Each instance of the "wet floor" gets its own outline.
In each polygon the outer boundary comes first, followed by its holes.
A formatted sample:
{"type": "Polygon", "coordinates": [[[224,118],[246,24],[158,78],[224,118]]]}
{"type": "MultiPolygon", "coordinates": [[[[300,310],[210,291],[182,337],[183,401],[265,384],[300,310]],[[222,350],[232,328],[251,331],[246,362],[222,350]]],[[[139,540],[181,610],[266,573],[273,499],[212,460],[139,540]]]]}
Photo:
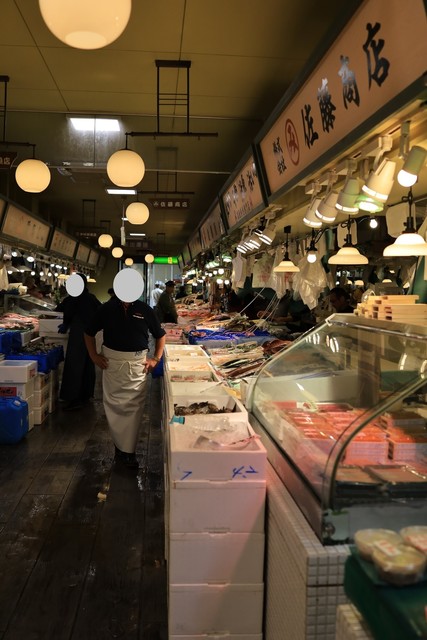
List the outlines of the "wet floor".
{"type": "Polygon", "coordinates": [[[161,427],[161,379],[150,379],[137,451],[140,468],[138,472],[117,468],[113,462],[114,448],[108,434],[98,385],[95,400],[83,409],[72,412],[63,411],[60,404],[43,424],[34,428],[20,444],[0,447],[0,640],[104,640],[119,638],[130,640],[167,640],[166,569],[164,557],[164,512],[163,441],[161,427]]]}

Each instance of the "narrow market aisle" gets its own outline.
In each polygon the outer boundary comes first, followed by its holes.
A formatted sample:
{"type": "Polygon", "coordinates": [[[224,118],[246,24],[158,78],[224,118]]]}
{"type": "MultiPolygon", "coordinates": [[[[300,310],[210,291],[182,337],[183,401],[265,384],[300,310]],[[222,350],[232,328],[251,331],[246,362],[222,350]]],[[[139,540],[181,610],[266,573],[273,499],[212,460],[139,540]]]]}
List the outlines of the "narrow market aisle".
{"type": "Polygon", "coordinates": [[[64,412],[60,406],[41,426],[36,426],[19,445],[0,446],[0,639],[5,640],[106,640],[110,638],[125,638],[129,640],[167,640],[166,569],[164,555],[164,506],[163,447],[161,427],[161,380],[149,377],[147,399],[137,451],[140,468],[138,472],[118,468],[113,462],[114,449],[108,433],[98,384],[95,401],[80,411],[64,412]]]}

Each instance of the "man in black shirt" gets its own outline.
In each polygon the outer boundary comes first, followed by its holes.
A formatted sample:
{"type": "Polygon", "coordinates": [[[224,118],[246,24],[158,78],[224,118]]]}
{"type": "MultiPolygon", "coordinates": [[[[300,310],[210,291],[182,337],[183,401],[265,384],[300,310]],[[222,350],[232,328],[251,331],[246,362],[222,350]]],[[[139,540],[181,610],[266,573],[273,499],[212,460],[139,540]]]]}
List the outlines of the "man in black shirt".
{"type": "Polygon", "coordinates": [[[142,301],[124,302],[114,296],[100,307],[86,329],[85,342],[92,361],[103,370],[103,401],[110,432],[116,448],[115,460],[131,468],[138,468],[135,452],[139,426],[142,414],[146,377],[147,373],[151,372],[161,359],[165,342],[165,334],[152,308],[142,301]],[[102,353],[97,353],[95,335],[103,330],[103,340],[102,353]],[[147,357],[150,333],[155,338],[155,350],[153,356],[147,357]]]}
{"type": "Polygon", "coordinates": [[[337,286],[330,290],[329,295],[329,302],[334,309],[335,312],[340,313],[353,313],[354,309],[350,303],[350,294],[342,287],[337,286]]]}

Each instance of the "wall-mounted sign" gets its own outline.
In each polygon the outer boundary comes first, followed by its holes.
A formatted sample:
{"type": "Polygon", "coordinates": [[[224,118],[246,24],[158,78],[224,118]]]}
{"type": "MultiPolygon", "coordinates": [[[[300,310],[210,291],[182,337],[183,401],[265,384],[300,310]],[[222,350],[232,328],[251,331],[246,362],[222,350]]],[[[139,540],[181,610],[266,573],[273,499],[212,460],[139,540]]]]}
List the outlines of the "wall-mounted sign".
{"type": "Polygon", "coordinates": [[[0,169],[10,169],[13,163],[17,156],[17,152],[9,152],[4,151],[0,152],[0,169]]]}
{"type": "Polygon", "coordinates": [[[47,243],[49,235],[51,229],[51,225],[36,218],[12,204],[9,204],[4,217],[1,233],[16,240],[20,240],[40,248],[47,248],[47,243]]]}
{"type": "Polygon", "coordinates": [[[149,248],[149,244],[147,240],[145,239],[127,239],[126,241],[126,245],[128,248],[140,250],[146,250],[149,248]]]}
{"type": "Polygon", "coordinates": [[[188,210],[190,206],[190,200],[187,198],[166,198],[157,198],[149,199],[150,206],[155,209],[183,209],[188,210]]]}
{"type": "Polygon", "coordinates": [[[427,31],[426,12],[423,0],[411,0],[410,11],[401,0],[368,0],[361,5],[302,87],[285,107],[272,127],[259,143],[268,182],[269,194],[273,194],[290,184],[295,184],[309,166],[339,144],[357,128],[365,124],[359,132],[360,137],[384,119],[384,107],[424,74],[427,60],[427,31]]]}
{"type": "Polygon", "coordinates": [[[89,255],[87,263],[95,267],[97,265],[99,258],[99,252],[94,250],[95,249],[91,249],[89,255]]]}
{"type": "Polygon", "coordinates": [[[76,254],[76,258],[75,256],[76,261],[82,262],[87,264],[90,252],[90,247],[87,246],[80,243],[79,242],[78,248],[76,254]]]}
{"type": "Polygon", "coordinates": [[[243,221],[252,217],[260,207],[265,205],[260,185],[258,173],[253,154],[236,174],[232,183],[227,186],[227,190],[221,195],[228,228],[230,231],[239,226],[243,221]]]}
{"type": "Polygon", "coordinates": [[[210,210],[204,221],[202,223],[200,227],[200,234],[202,249],[205,250],[211,247],[214,242],[215,242],[225,234],[224,224],[223,224],[220,204],[218,200],[215,205],[210,210]]]}
{"type": "Polygon", "coordinates": [[[73,258],[77,244],[76,240],[59,230],[55,229],[52,235],[49,250],[55,253],[71,258],[73,258]]]}
{"type": "Polygon", "coordinates": [[[197,229],[193,236],[189,240],[188,244],[192,259],[196,259],[194,258],[202,251],[202,247],[199,229],[197,229]]]}
{"type": "Polygon", "coordinates": [[[183,266],[188,265],[191,261],[191,257],[189,249],[187,245],[185,245],[182,252],[183,266]]]}
{"type": "Polygon", "coordinates": [[[178,258],[174,256],[158,256],[154,258],[154,263],[157,264],[178,264],[178,258]]]}

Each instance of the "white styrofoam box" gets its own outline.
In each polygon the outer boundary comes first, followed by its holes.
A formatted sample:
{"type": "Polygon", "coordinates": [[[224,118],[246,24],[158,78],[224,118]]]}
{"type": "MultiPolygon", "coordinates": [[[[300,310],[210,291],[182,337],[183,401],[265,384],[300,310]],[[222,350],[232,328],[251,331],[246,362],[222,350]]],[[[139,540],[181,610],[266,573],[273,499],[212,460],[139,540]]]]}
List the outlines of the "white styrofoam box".
{"type": "Polygon", "coordinates": [[[238,634],[222,633],[216,634],[216,633],[207,635],[203,633],[204,634],[188,635],[181,635],[169,634],[169,640],[263,640],[262,633],[258,634],[238,634]]]}
{"type": "Polygon", "coordinates": [[[170,584],[168,609],[169,613],[169,634],[215,634],[226,633],[233,634],[262,633],[263,606],[263,584],[240,585],[234,584],[211,585],[203,584],[184,585],[170,584]]]}
{"type": "Polygon", "coordinates": [[[41,406],[45,404],[49,399],[49,386],[45,386],[43,389],[35,391],[34,394],[34,408],[41,408],[41,406]]]}
{"type": "Polygon", "coordinates": [[[27,382],[37,375],[38,361],[30,360],[4,360],[0,362],[0,382],[27,382]]]}
{"type": "Polygon", "coordinates": [[[228,531],[237,532],[264,533],[264,518],[266,487],[265,482],[252,480],[217,482],[200,482],[188,480],[181,481],[170,481],[169,498],[169,528],[171,533],[228,531]]]}
{"type": "Polygon", "coordinates": [[[172,381],[165,375],[163,388],[165,394],[166,406],[169,413],[168,420],[169,421],[173,414],[173,397],[180,398],[188,396],[196,397],[201,401],[216,395],[222,395],[227,393],[225,386],[218,380],[204,380],[197,382],[180,382],[172,381]]]}
{"type": "Polygon", "coordinates": [[[34,391],[39,391],[48,386],[50,381],[51,373],[40,373],[40,372],[35,376],[34,381],[34,391]]]}
{"type": "MultiPolygon", "coordinates": [[[[176,480],[241,480],[245,479],[254,480],[265,480],[266,475],[267,455],[265,447],[248,422],[230,422],[227,430],[209,430],[199,427],[205,418],[215,418],[220,416],[203,416],[197,416],[200,420],[199,425],[173,423],[169,424],[169,472],[171,481],[176,480]]],[[[218,422],[209,421],[213,429],[218,422]]]]}
{"type": "Polygon", "coordinates": [[[27,330],[23,331],[20,331],[19,334],[22,347],[26,345],[34,338],[35,334],[33,330],[27,330]]]}
{"type": "Polygon", "coordinates": [[[49,413],[49,403],[47,400],[42,406],[38,408],[34,408],[34,425],[38,425],[42,424],[47,417],[49,413]]]}
{"type": "Polygon", "coordinates": [[[48,405],[48,409],[49,413],[53,413],[56,409],[57,403],[57,399],[56,395],[49,394],[48,405]]]}
{"type": "Polygon", "coordinates": [[[169,583],[180,584],[211,583],[223,583],[252,584],[263,582],[264,557],[264,546],[265,536],[261,533],[234,533],[230,532],[216,533],[206,532],[204,533],[171,533],[169,537],[168,569],[169,583]]]}
{"type": "Polygon", "coordinates": [[[28,396],[25,400],[27,403],[29,412],[30,412],[34,410],[34,395],[30,395],[32,396],[28,396]]]}
{"type": "Polygon", "coordinates": [[[208,382],[213,381],[219,381],[218,377],[211,365],[208,359],[200,358],[186,358],[175,362],[170,362],[166,360],[164,371],[170,381],[177,381],[186,382],[203,380],[208,382]]]}
{"type": "Polygon", "coordinates": [[[26,382],[17,383],[0,383],[0,397],[12,397],[16,396],[22,398],[20,399],[27,400],[34,392],[34,382],[36,378],[35,376],[26,382]]]}
{"type": "Polygon", "coordinates": [[[35,424],[34,417],[34,411],[29,411],[28,415],[29,421],[29,430],[31,430],[33,429],[35,424]]]}
{"type": "Polygon", "coordinates": [[[167,359],[172,359],[186,357],[200,357],[209,358],[209,357],[205,350],[201,347],[197,345],[187,345],[167,344],[164,349],[164,353],[167,359]]]}
{"type": "Polygon", "coordinates": [[[58,329],[59,325],[63,322],[63,313],[58,313],[56,318],[39,318],[39,335],[42,336],[46,334],[45,333],[58,335],[58,329]]]}

